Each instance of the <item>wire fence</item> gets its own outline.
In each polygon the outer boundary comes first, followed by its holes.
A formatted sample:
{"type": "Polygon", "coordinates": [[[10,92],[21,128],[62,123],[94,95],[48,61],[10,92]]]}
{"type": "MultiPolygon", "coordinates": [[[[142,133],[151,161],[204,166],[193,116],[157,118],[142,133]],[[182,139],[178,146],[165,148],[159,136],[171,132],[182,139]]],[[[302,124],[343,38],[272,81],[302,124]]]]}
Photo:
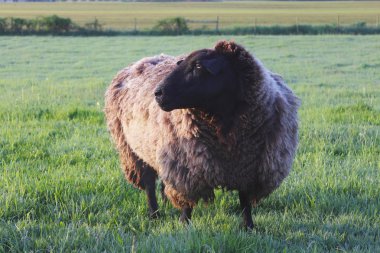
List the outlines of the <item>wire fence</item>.
{"type": "Polygon", "coordinates": [[[54,34],[61,35],[132,35],[136,34],[145,35],[170,35],[193,34],[327,34],[339,33],[348,34],[380,34],[380,15],[372,16],[360,16],[338,15],[329,20],[325,19],[319,23],[319,20],[307,21],[305,17],[299,16],[288,18],[282,22],[271,21],[266,18],[258,17],[245,18],[245,19],[232,21],[231,19],[218,16],[206,19],[184,18],[180,17],[163,19],[141,18],[134,17],[127,20],[123,19],[123,24],[115,27],[111,24],[107,24],[96,18],[92,21],[81,25],[73,21],[69,18],[64,18],[54,15],[53,16],[39,17],[32,19],[12,18],[14,17],[0,18],[0,35],[10,35],[14,34],[27,35],[33,34],[38,35],[54,34]]]}
{"type": "MultiPolygon", "coordinates": [[[[331,25],[337,27],[350,26],[357,25],[361,26],[380,27],[380,14],[375,16],[361,16],[341,15],[333,16],[329,18],[322,18],[324,19],[300,16],[292,17],[284,17],[278,18],[274,17],[270,18],[266,17],[252,17],[248,19],[232,20],[227,17],[217,16],[213,18],[205,19],[189,19],[185,17],[185,19],[190,30],[210,30],[219,31],[225,29],[231,29],[241,27],[250,27],[256,29],[263,26],[296,26],[307,25],[314,26],[331,25]]],[[[112,28],[112,25],[103,24],[105,29],[135,31],[144,31],[152,28],[159,20],[139,18],[134,18],[129,20],[131,22],[125,22],[125,27],[119,27],[118,29],[112,28]]]]}

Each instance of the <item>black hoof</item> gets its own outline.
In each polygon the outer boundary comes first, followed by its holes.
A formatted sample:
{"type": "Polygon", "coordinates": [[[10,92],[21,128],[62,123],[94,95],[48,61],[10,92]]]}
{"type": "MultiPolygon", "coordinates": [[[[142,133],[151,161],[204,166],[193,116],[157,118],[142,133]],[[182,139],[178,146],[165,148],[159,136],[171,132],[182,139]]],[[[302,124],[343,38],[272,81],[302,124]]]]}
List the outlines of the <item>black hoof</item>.
{"type": "Polygon", "coordinates": [[[181,215],[179,219],[181,223],[185,224],[189,224],[190,220],[191,220],[191,216],[192,208],[190,207],[186,207],[182,209],[182,211],[181,215]]]}
{"type": "Polygon", "coordinates": [[[251,224],[245,224],[245,226],[244,226],[246,231],[251,232],[249,231],[253,231],[255,227],[253,223],[249,223],[251,224]]]}
{"type": "Polygon", "coordinates": [[[156,219],[160,218],[161,215],[160,214],[158,210],[154,212],[150,212],[149,217],[151,219],[156,219]]]}
{"type": "Polygon", "coordinates": [[[179,219],[180,222],[186,225],[189,224],[190,220],[189,218],[183,215],[181,215],[179,219]]]}

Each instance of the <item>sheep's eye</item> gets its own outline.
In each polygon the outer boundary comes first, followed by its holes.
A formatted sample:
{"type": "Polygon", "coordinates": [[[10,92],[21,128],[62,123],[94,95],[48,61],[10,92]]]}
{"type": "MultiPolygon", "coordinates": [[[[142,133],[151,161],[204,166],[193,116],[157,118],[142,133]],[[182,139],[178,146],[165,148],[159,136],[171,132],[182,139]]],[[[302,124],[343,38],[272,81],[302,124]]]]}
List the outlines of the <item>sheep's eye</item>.
{"type": "Polygon", "coordinates": [[[182,60],[180,60],[175,64],[179,65],[184,61],[182,60]]]}
{"type": "Polygon", "coordinates": [[[195,68],[199,70],[200,69],[202,69],[202,65],[200,63],[196,63],[195,68]]]}

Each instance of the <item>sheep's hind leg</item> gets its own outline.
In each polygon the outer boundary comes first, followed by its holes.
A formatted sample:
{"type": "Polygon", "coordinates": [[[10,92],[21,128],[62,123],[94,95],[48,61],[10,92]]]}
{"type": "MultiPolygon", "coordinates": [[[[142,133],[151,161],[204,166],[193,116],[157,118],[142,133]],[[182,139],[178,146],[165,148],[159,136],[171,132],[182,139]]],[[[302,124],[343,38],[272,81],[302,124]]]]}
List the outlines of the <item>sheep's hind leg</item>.
{"type": "Polygon", "coordinates": [[[255,227],[254,226],[251,214],[251,205],[249,196],[246,192],[240,191],[239,190],[239,195],[240,205],[242,210],[242,214],[244,223],[244,227],[251,230],[255,227]]]}
{"type": "Polygon", "coordinates": [[[165,194],[165,186],[164,182],[161,181],[160,193],[161,193],[162,200],[164,203],[165,205],[168,201],[168,198],[165,194]]]}

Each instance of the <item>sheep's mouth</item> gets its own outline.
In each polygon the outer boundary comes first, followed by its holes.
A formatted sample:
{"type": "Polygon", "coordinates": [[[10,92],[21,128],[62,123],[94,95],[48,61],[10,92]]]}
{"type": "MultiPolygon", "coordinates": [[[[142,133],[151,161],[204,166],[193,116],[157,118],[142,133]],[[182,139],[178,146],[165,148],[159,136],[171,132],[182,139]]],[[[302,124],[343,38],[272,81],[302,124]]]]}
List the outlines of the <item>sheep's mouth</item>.
{"type": "Polygon", "coordinates": [[[162,101],[160,101],[156,99],[156,101],[161,109],[167,112],[169,112],[175,109],[176,109],[172,104],[171,106],[169,102],[168,104],[166,101],[166,103],[162,101]]]}
{"type": "Polygon", "coordinates": [[[175,109],[176,108],[171,107],[167,105],[159,105],[161,109],[167,112],[169,112],[175,109]]]}

